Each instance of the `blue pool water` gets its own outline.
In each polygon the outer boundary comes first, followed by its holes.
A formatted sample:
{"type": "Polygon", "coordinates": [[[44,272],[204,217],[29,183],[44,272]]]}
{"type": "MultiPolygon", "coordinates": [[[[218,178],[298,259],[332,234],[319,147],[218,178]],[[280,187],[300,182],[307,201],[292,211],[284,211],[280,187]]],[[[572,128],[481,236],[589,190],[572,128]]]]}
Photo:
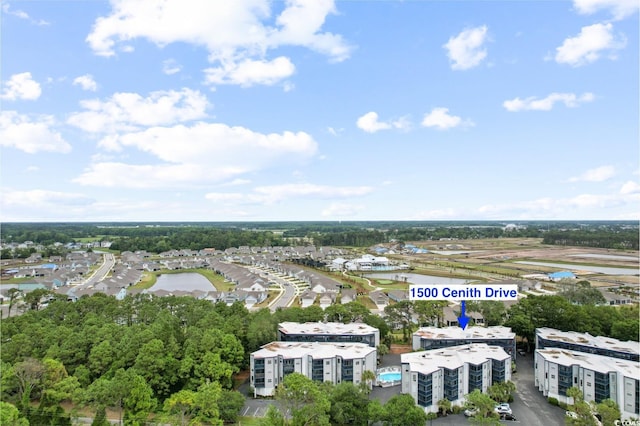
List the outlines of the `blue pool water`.
{"type": "Polygon", "coordinates": [[[399,372],[387,372],[383,373],[379,373],[379,381],[388,382],[396,381],[400,381],[401,379],[401,373],[399,372]]]}

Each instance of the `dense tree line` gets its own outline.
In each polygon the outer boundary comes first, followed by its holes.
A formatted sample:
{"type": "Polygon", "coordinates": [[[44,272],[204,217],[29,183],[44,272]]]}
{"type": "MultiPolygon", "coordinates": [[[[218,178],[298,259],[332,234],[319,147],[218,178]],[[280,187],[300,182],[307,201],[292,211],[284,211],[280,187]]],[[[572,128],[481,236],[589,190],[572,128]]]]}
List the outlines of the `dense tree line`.
{"type": "Polygon", "coordinates": [[[46,309],[38,309],[37,303],[22,315],[4,319],[0,325],[2,333],[2,400],[12,404],[18,409],[21,418],[26,418],[33,424],[69,424],[69,416],[61,409],[61,403],[67,401],[93,408],[97,414],[108,408],[118,410],[126,424],[142,424],[149,415],[164,416],[169,423],[187,412],[193,419],[206,424],[217,424],[222,421],[234,421],[245,400],[234,389],[233,375],[248,367],[248,355],[264,344],[276,340],[277,324],[283,321],[307,322],[324,320],[363,321],[381,329],[382,337],[388,330],[384,321],[371,313],[361,304],[353,303],[323,310],[318,306],[282,309],[272,314],[268,309],[250,313],[242,304],[226,305],[185,297],[154,298],[147,295],[138,295],[118,301],[113,297],[98,293],[71,303],[54,299],[46,309]]]}
{"type": "Polygon", "coordinates": [[[348,222],[248,222],[244,223],[226,222],[198,223],[99,223],[75,224],[9,223],[2,225],[2,239],[4,243],[32,241],[38,244],[49,245],[55,242],[68,243],[84,238],[91,238],[114,241],[119,250],[146,250],[152,252],[159,252],[171,249],[196,249],[211,247],[222,249],[243,246],[270,246],[297,245],[310,241],[317,246],[344,246],[363,247],[394,241],[421,241],[447,239],[461,239],[531,237],[542,238],[545,244],[586,246],[619,249],[629,248],[638,249],[638,223],[624,221],[567,222],[535,221],[519,222],[517,227],[505,228],[505,222],[442,221],[434,222],[408,221],[348,222]]]}
{"type": "Polygon", "coordinates": [[[614,230],[604,229],[587,229],[585,230],[557,230],[546,232],[543,237],[543,243],[551,245],[579,246],[618,249],[630,249],[639,250],[639,244],[638,229],[620,229],[614,230]]]}
{"type": "Polygon", "coordinates": [[[162,230],[163,235],[140,236],[135,234],[127,237],[117,237],[113,239],[111,249],[123,251],[132,251],[145,250],[149,252],[159,253],[173,249],[183,249],[200,250],[206,248],[215,248],[221,250],[234,247],[249,246],[268,247],[290,245],[282,238],[269,231],[256,232],[244,230],[209,228],[167,228],[162,230]]]}

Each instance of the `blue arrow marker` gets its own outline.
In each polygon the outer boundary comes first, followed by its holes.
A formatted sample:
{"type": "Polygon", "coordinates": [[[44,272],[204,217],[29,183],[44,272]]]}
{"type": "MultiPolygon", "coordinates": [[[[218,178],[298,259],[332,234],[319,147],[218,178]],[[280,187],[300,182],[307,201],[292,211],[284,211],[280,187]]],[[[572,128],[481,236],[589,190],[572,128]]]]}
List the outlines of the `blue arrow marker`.
{"type": "Polygon", "coordinates": [[[465,301],[461,301],[461,314],[458,318],[459,326],[464,330],[468,324],[470,318],[465,315],[465,310],[466,306],[465,305],[465,301]]]}

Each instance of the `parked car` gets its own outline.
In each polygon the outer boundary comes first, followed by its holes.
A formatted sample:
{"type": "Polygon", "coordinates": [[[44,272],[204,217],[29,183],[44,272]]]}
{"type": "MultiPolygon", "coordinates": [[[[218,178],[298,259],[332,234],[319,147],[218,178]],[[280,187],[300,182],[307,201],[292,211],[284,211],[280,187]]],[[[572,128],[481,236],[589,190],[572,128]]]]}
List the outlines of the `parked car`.
{"type": "Polygon", "coordinates": [[[478,412],[478,410],[474,408],[469,408],[464,411],[464,415],[467,417],[471,417],[476,415],[478,412]]]}
{"type": "Polygon", "coordinates": [[[565,414],[568,417],[575,419],[579,418],[578,417],[577,413],[569,411],[566,411],[565,414]]]}
{"type": "Polygon", "coordinates": [[[496,405],[494,410],[499,414],[512,414],[512,411],[509,404],[507,403],[503,403],[496,405]]]}
{"type": "Polygon", "coordinates": [[[505,414],[500,414],[500,419],[503,420],[513,421],[517,421],[516,417],[512,414],[504,413],[505,414]]]}

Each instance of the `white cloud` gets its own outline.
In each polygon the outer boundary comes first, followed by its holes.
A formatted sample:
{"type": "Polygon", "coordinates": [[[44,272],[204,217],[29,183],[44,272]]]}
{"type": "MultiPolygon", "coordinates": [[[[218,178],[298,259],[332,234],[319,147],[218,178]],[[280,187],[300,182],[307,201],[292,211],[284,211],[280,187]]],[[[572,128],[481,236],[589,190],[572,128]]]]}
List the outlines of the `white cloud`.
{"type": "Polygon", "coordinates": [[[92,199],[82,194],[36,189],[35,190],[19,191],[14,190],[2,191],[1,197],[2,199],[2,204],[5,208],[18,207],[28,207],[33,210],[50,209],[55,207],[58,208],[78,206],[85,206],[93,202],[92,199]]]}
{"type": "Polygon", "coordinates": [[[615,175],[615,168],[609,165],[605,165],[592,169],[588,170],[579,176],[572,177],[568,180],[571,182],[587,181],[588,182],[600,182],[605,181],[609,179],[615,175]]]}
{"type": "MultiPolygon", "coordinates": [[[[637,206],[640,201],[640,186],[635,182],[628,182],[621,186],[619,192],[603,194],[580,194],[573,197],[556,199],[548,197],[527,201],[505,204],[486,205],[481,207],[474,213],[474,217],[488,219],[544,219],[567,218],[577,219],[584,218],[586,212],[592,217],[611,218],[610,209],[622,206],[637,206]]],[[[626,219],[640,219],[632,216],[626,219]]]]}
{"type": "Polygon", "coordinates": [[[285,78],[295,70],[289,58],[269,59],[268,52],[284,46],[301,46],[318,52],[329,57],[331,61],[340,61],[348,58],[352,49],[339,35],[321,31],[327,16],[336,12],[333,0],[287,0],[281,13],[273,20],[270,0],[253,0],[214,2],[207,0],[111,0],[112,11],[109,15],[98,18],[86,40],[96,55],[114,56],[116,45],[138,38],[143,38],[161,47],[176,42],[183,42],[205,47],[209,53],[209,61],[216,65],[208,70],[208,82],[215,84],[241,84],[247,86],[254,84],[272,84],[275,80],[285,78]]]}
{"type": "Polygon", "coordinates": [[[168,75],[172,75],[177,73],[181,71],[183,67],[179,64],[173,59],[168,59],[164,61],[163,62],[163,73],[168,75]]]}
{"type": "Polygon", "coordinates": [[[77,77],[73,80],[73,85],[80,85],[83,90],[90,91],[96,91],[98,86],[92,75],[86,74],[81,76],[77,77]]]}
{"type": "Polygon", "coordinates": [[[551,93],[546,98],[538,99],[535,97],[529,97],[525,99],[521,99],[517,97],[511,100],[507,100],[503,102],[503,107],[509,111],[514,112],[528,110],[548,111],[552,109],[555,103],[559,102],[563,103],[568,107],[577,107],[579,104],[593,101],[594,97],[593,93],[585,93],[581,96],[571,93],[551,93]]]}
{"type": "Polygon", "coordinates": [[[41,26],[49,25],[49,22],[41,19],[34,19],[30,17],[27,13],[21,10],[11,10],[9,3],[4,2],[2,6],[2,11],[3,13],[17,17],[21,19],[28,20],[32,24],[36,25],[41,26]]]}
{"type": "Polygon", "coordinates": [[[443,45],[446,50],[451,63],[452,70],[466,70],[477,66],[487,57],[487,51],[484,47],[484,43],[488,40],[487,30],[487,26],[480,26],[478,27],[464,30],[456,36],[449,39],[447,43],[443,45]]]}
{"type": "Polygon", "coordinates": [[[601,10],[606,10],[610,12],[616,20],[623,19],[637,12],[640,7],[640,3],[636,0],[574,0],[573,3],[576,10],[582,14],[593,14],[601,10]]]}
{"type": "Polygon", "coordinates": [[[374,189],[368,186],[346,187],[339,187],[322,185],[308,184],[304,183],[302,184],[290,184],[256,187],[254,191],[264,197],[264,199],[271,203],[290,198],[308,197],[323,198],[349,198],[361,196],[371,193],[374,189]]]}
{"type": "Polygon", "coordinates": [[[555,60],[559,63],[568,64],[575,67],[581,66],[598,60],[602,54],[608,52],[611,57],[614,57],[614,51],[622,48],[626,45],[626,41],[622,36],[616,40],[613,34],[613,25],[610,23],[600,23],[582,27],[579,35],[565,39],[562,45],[556,48],[555,60]]]}
{"type": "Polygon", "coordinates": [[[81,105],[86,111],[71,114],[68,123],[89,132],[97,133],[121,130],[134,130],[141,126],[164,125],[200,119],[206,117],[206,110],[209,104],[206,97],[198,91],[184,88],[180,91],[162,91],[152,92],[146,99],[136,93],[116,93],[104,102],[98,99],[81,101],[81,105]]]}
{"type": "Polygon", "coordinates": [[[206,199],[219,203],[228,205],[243,204],[251,204],[270,205],[291,199],[309,198],[320,199],[349,199],[366,195],[373,191],[372,187],[366,186],[344,187],[301,183],[299,184],[290,184],[263,186],[255,187],[250,193],[236,193],[210,192],[205,195],[206,199]]]}
{"type": "Polygon", "coordinates": [[[640,184],[636,181],[628,181],[623,184],[623,185],[620,190],[620,193],[624,195],[633,194],[640,194],[640,184]]]}
{"type": "Polygon", "coordinates": [[[331,203],[328,207],[321,211],[321,216],[326,217],[343,218],[355,216],[366,208],[362,205],[358,205],[347,203],[331,203]]]}
{"type": "Polygon", "coordinates": [[[256,84],[269,85],[275,84],[282,80],[291,76],[295,71],[295,65],[286,57],[280,56],[271,61],[263,60],[254,60],[246,59],[240,62],[225,62],[219,67],[205,69],[205,83],[216,85],[226,84],[239,85],[243,87],[249,87],[256,84]]]}
{"type": "MultiPolygon", "coordinates": [[[[405,130],[410,128],[410,123],[407,117],[402,117],[397,120],[386,122],[379,121],[379,117],[377,113],[372,111],[365,114],[357,119],[356,126],[367,133],[374,133],[381,130],[385,130],[395,128],[405,130]]],[[[334,129],[330,128],[330,132],[334,129]]]]}
{"type": "Polygon", "coordinates": [[[0,99],[11,100],[35,100],[39,98],[41,94],[41,87],[39,83],[33,79],[30,72],[26,72],[12,75],[9,80],[4,83],[4,89],[2,95],[0,95],[0,99]]]}
{"type": "Polygon", "coordinates": [[[413,213],[411,217],[408,218],[408,220],[437,220],[454,219],[458,219],[463,216],[460,211],[452,208],[446,208],[442,209],[436,209],[432,210],[420,211],[413,213]]]}
{"type": "Polygon", "coordinates": [[[468,120],[464,121],[461,117],[449,114],[448,108],[440,107],[431,109],[433,110],[425,115],[421,124],[425,127],[434,127],[440,130],[445,130],[461,126],[472,126],[475,124],[468,120]]]}
{"type": "MultiPolygon", "coordinates": [[[[137,188],[194,185],[228,181],[242,175],[278,165],[309,160],[317,152],[317,144],[310,135],[303,132],[290,132],[263,134],[241,127],[230,127],[224,124],[199,122],[190,127],[179,125],[172,127],[153,127],[143,131],[108,136],[108,148],[115,150],[122,150],[130,148],[153,155],[162,162],[156,164],[136,165],[117,162],[101,162],[93,164],[82,175],[74,180],[83,185],[133,187],[137,188]]],[[[103,138],[102,146],[107,145],[103,138]]]]}
{"type": "Polygon", "coordinates": [[[61,134],[51,128],[54,124],[54,119],[50,116],[39,116],[36,121],[32,121],[28,116],[19,114],[15,111],[2,111],[0,114],[0,146],[16,148],[30,154],[36,153],[42,151],[66,153],[71,151],[71,145],[64,140],[61,134]]]}

